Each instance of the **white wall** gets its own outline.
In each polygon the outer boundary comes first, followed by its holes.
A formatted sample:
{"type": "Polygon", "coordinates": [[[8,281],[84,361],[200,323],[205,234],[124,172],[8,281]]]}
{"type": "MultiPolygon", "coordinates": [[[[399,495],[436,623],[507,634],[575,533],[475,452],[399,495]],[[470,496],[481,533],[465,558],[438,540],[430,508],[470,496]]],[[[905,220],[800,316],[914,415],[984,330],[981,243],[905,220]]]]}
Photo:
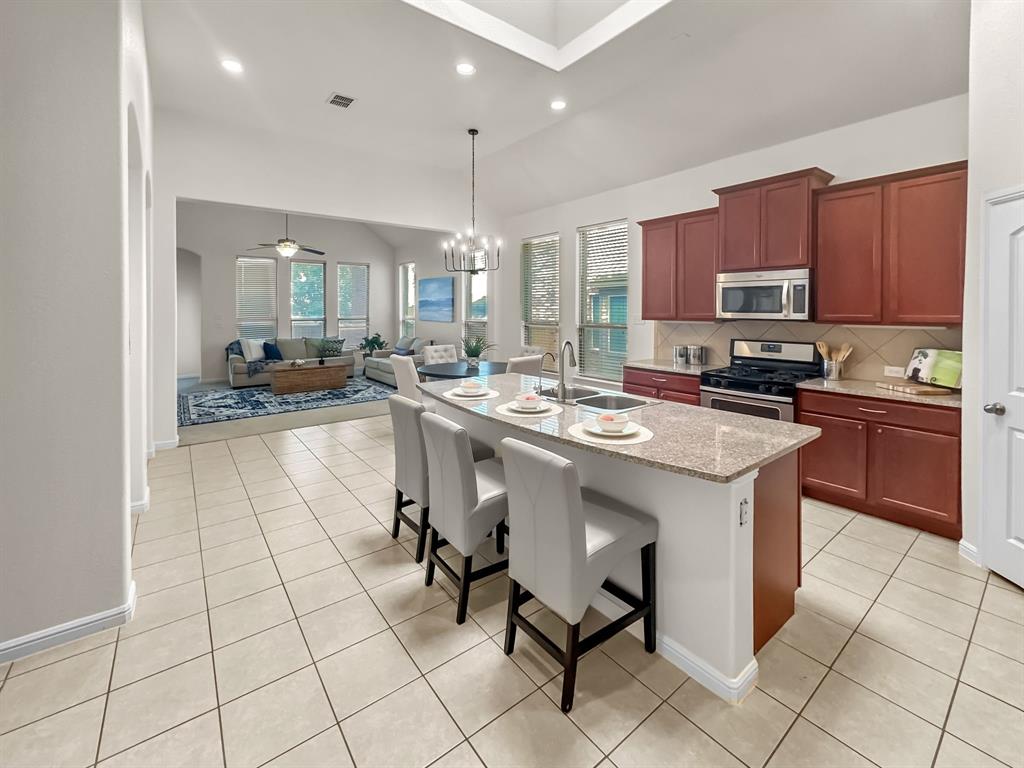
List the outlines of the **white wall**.
{"type": "MultiPolygon", "coordinates": [[[[468,175],[362,157],[333,145],[318,145],[254,131],[240,132],[195,122],[175,113],[158,111],[155,122],[154,283],[153,310],[154,337],[160,340],[160,354],[154,356],[154,429],[157,446],[174,445],[177,440],[176,411],[175,275],[176,269],[176,201],[180,199],[203,200],[275,210],[301,211],[309,214],[438,230],[450,230],[468,226],[468,175]]],[[[494,216],[478,203],[478,224],[481,230],[493,230],[494,216]]]]}
{"type": "MultiPolygon", "coordinates": [[[[0,377],[0,605],[0,648],[11,654],[32,635],[52,639],[59,624],[80,624],[95,614],[127,615],[133,595],[129,566],[128,167],[127,158],[128,105],[134,105],[139,131],[142,176],[149,172],[149,109],[144,40],[138,3],[80,2],[0,4],[0,86],[5,106],[0,112],[0,247],[7,274],[0,284],[0,345],[17,350],[17,374],[0,377]],[[46,259],[26,257],[39,252],[44,242],[46,259]],[[97,348],[103,348],[102,364],[97,364],[97,348]]],[[[145,340],[133,340],[144,354],[145,340]]]]}
{"type": "MultiPolygon", "coordinates": [[[[201,374],[203,381],[220,381],[226,378],[224,347],[237,337],[235,303],[235,261],[237,255],[259,255],[278,257],[273,249],[246,254],[246,249],[260,242],[274,242],[285,234],[283,213],[252,208],[191,201],[179,201],[177,205],[177,245],[200,255],[202,274],[201,299],[201,374]]],[[[327,336],[337,334],[337,263],[370,263],[369,304],[371,333],[379,330],[389,340],[394,340],[397,327],[395,260],[394,249],[365,224],[321,217],[289,215],[289,235],[326,253],[324,257],[308,255],[308,260],[325,262],[325,303],[327,336]]],[[[278,258],[278,336],[290,337],[290,260],[278,258]]],[[[346,340],[359,344],[361,337],[346,340]]]]}
{"type": "Polygon", "coordinates": [[[177,251],[177,349],[178,353],[177,368],[177,376],[200,378],[202,362],[202,259],[198,254],[180,247],[177,251]]]}
{"type": "MultiPolygon", "coordinates": [[[[561,338],[576,341],[577,304],[576,291],[576,230],[579,226],[626,218],[629,222],[630,306],[629,357],[636,359],[653,355],[655,323],[641,321],[641,230],[636,221],[718,205],[711,189],[816,165],[836,175],[834,183],[966,158],[967,154],[967,96],[962,95],[717,161],[702,166],[509,218],[499,229],[514,254],[514,245],[528,237],[557,232],[561,237],[561,338]]],[[[504,358],[520,350],[520,284],[519,259],[514,256],[504,261],[498,279],[495,326],[501,354],[504,358]]]]}
{"type": "Polygon", "coordinates": [[[981,418],[984,393],[981,387],[985,362],[982,358],[982,327],[985,313],[980,301],[980,287],[985,270],[982,242],[983,234],[982,212],[985,195],[1024,184],[1024,3],[998,0],[973,0],[971,7],[970,57],[970,81],[967,258],[965,293],[962,476],[963,512],[963,537],[969,549],[979,543],[979,511],[981,507],[981,418]]]}

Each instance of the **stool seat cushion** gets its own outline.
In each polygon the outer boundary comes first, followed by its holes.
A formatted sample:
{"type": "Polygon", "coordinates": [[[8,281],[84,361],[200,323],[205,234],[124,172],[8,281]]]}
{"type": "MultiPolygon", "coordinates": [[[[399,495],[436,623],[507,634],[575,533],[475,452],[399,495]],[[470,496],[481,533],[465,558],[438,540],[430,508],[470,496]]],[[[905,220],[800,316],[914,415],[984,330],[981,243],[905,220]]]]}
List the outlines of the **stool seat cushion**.
{"type": "Polygon", "coordinates": [[[586,539],[586,552],[589,560],[610,547],[626,552],[634,551],[656,540],[658,528],[656,519],[640,511],[631,509],[618,501],[610,499],[587,488],[581,488],[586,539]]]}

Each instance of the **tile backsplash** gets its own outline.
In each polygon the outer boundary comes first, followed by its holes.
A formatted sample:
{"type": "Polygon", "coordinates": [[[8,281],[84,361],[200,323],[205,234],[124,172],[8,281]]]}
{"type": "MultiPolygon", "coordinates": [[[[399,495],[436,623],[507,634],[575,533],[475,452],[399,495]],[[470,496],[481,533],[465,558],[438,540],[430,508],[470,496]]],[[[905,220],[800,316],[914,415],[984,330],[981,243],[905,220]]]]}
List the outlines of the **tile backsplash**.
{"type": "Polygon", "coordinates": [[[670,359],[674,345],[699,344],[707,346],[709,364],[728,365],[731,338],[813,342],[822,339],[834,348],[848,341],[853,347],[853,352],[844,365],[844,378],[874,380],[883,378],[885,365],[906,367],[914,348],[927,347],[961,350],[962,330],[960,326],[944,328],[910,328],[832,325],[803,322],[749,321],[726,321],[719,323],[688,323],[658,322],[655,334],[655,356],[660,359],[670,359]]]}

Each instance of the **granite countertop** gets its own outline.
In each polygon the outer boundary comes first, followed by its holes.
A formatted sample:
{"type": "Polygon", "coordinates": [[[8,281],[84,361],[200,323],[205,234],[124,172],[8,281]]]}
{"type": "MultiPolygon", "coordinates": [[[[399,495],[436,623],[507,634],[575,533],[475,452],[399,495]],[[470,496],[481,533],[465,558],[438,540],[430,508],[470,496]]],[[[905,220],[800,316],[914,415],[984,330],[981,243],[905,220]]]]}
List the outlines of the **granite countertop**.
{"type": "MultiPolygon", "coordinates": [[[[500,393],[499,397],[487,400],[459,401],[443,398],[442,394],[455,386],[456,381],[438,381],[419,384],[420,390],[449,406],[507,426],[510,430],[537,434],[584,451],[616,457],[637,464],[720,483],[730,482],[793,451],[821,435],[819,428],[681,404],[651,400],[653,405],[630,413],[631,419],[651,430],[655,437],[645,443],[619,446],[586,442],[568,434],[569,427],[592,417],[595,413],[580,406],[563,405],[562,414],[526,418],[504,416],[496,411],[499,405],[509,403],[518,393],[535,389],[539,378],[515,373],[476,378],[500,393]]],[[[553,385],[555,380],[545,379],[545,386],[553,385]]]]}
{"type": "MultiPolygon", "coordinates": [[[[877,387],[875,381],[844,379],[831,382],[821,378],[817,378],[798,383],[797,388],[806,390],[911,403],[952,408],[961,408],[961,392],[955,391],[949,395],[940,395],[932,396],[908,394],[877,387]]],[[[893,379],[894,383],[901,381],[893,379]]]]}
{"type": "Polygon", "coordinates": [[[722,366],[713,364],[689,365],[682,363],[677,364],[672,359],[643,359],[627,361],[624,366],[629,367],[688,375],[699,376],[702,372],[722,366]]]}

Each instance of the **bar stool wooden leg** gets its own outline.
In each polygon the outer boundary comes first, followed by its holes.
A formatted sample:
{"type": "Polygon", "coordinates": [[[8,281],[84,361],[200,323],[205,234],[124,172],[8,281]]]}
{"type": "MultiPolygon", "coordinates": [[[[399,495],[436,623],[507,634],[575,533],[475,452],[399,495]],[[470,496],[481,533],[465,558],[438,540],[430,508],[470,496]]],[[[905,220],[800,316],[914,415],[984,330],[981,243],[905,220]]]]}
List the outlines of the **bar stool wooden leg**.
{"type": "Polygon", "coordinates": [[[511,655],[514,650],[517,626],[514,621],[513,617],[517,609],[521,591],[520,585],[514,580],[510,579],[506,626],[506,631],[504,645],[504,654],[511,655]]]}
{"type": "Polygon", "coordinates": [[[561,710],[567,714],[572,708],[573,704],[576,676],[580,647],[580,623],[567,626],[564,671],[564,677],[561,701],[561,710]]]}
{"type": "Polygon", "coordinates": [[[415,556],[416,563],[419,563],[423,561],[427,540],[429,524],[429,507],[423,507],[421,511],[415,556]]]}
{"type": "Polygon", "coordinates": [[[463,563],[459,589],[456,623],[460,625],[465,622],[468,608],[468,603],[472,572],[472,562],[473,558],[472,555],[463,557],[463,563]]]}
{"type": "Polygon", "coordinates": [[[649,653],[653,653],[656,649],[656,569],[655,544],[651,543],[641,548],[642,584],[642,600],[644,604],[651,606],[649,611],[644,618],[644,638],[645,650],[649,653]]]}
{"type": "Polygon", "coordinates": [[[497,525],[497,532],[496,549],[499,554],[503,554],[505,551],[505,536],[507,529],[503,521],[497,525]]]}
{"type": "Polygon", "coordinates": [[[436,528],[430,527],[430,540],[429,549],[427,555],[427,560],[425,581],[425,585],[429,587],[433,583],[435,567],[435,558],[439,556],[437,554],[439,535],[436,528]]]}
{"type": "Polygon", "coordinates": [[[392,527],[391,532],[392,538],[398,539],[400,528],[400,516],[399,514],[402,507],[403,498],[403,494],[401,490],[396,489],[392,527]]]}

